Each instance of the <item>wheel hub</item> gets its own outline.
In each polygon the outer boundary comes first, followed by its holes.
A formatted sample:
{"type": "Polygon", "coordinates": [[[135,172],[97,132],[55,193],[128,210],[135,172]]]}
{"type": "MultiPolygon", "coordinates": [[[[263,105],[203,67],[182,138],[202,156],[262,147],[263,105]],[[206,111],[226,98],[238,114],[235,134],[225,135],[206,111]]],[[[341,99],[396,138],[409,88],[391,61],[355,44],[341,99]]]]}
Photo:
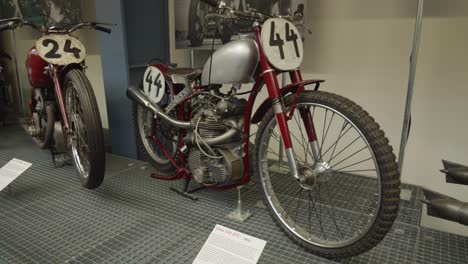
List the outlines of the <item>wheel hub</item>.
{"type": "Polygon", "coordinates": [[[325,162],[321,163],[316,164],[314,169],[311,168],[307,166],[304,166],[299,169],[299,183],[301,187],[307,190],[313,189],[319,182],[320,179],[323,174],[327,172],[330,168],[329,164],[325,162]]]}

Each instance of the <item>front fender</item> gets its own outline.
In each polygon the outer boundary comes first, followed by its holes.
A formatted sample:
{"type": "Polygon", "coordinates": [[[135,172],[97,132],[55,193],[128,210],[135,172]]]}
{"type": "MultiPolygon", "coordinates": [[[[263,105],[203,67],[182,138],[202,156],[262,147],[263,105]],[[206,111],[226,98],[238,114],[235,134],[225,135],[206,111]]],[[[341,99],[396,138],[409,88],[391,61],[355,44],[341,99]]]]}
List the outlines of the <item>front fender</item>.
{"type": "Polygon", "coordinates": [[[84,63],[72,63],[74,64],[69,64],[63,67],[60,72],[60,82],[62,83],[67,73],[71,70],[75,69],[80,70],[84,70],[85,68],[85,67],[84,63]]]}
{"type": "MultiPolygon", "coordinates": [[[[306,80],[300,82],[291,84],[281,89],[281,97],[283,98],[289,95],[290,94],[295,94],[297,90],[297,88],[301,86],[301,85],[305,86],[309,85],[314,84],[316,85],[314,89],[314,90],[318,90],[320,86],[320,84],[324,82],[324,80],[306,80]]],[[[259,107],[252,118],[251,123],[253,124],[257,124],[261,121],[263,117],[268,111],[272,106],[272,99],[268,98],[259,106],[259,107]]]]}

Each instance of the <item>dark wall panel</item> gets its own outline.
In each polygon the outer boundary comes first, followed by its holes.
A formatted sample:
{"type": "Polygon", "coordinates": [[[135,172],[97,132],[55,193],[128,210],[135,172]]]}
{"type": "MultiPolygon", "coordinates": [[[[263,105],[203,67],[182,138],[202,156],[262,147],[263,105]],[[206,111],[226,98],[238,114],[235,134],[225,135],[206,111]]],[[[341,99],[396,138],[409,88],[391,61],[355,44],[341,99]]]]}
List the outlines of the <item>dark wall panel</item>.
{"type": "Polygon", "coordinates": [[[97,20],[116,24],[111,35],[100,34],[100,43],[105,87],[113,153],[133,158],[137,158],[136,144],[131,111],[131,102],[126,96],[126,89],[131,84],[137,84],[146,62],[153,57],[165,59],[169,57],[168,19],[167,14],[168,7],[167,0],[162,1],[146,0],[135,1],[125,0],[96,0],[96,16],[97,20]]]}

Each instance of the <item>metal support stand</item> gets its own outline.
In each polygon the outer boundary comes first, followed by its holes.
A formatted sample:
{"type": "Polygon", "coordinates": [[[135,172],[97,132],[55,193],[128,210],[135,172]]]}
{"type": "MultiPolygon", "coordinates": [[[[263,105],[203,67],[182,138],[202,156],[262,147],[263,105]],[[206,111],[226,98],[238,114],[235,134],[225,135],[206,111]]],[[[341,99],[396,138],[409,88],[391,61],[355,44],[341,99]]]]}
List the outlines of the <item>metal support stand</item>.
{"type": "Polygon", "coordinates": [[[402,135],[399,153],[398,162],[398,169],[401,175],[402,172],[405,153],[407,143],[409,135],[411,122],[411,111],[412,101],[414,89],[414,85],[418,55],[420,40],[422,24],[424,5],[424,0],[419,0],[418,4],[418,8],[415,28],[413,45],[411,57],[410,73],[408,87],[406,102],[406,107],[405,111],[402,135]]]}
{"type": "Polygon", "coordinates": [[[227,215],[227,219],[228,218],[238,221],[243,222],[247,219],[252,215],[249,211],[250,210],[243,210],[242,205],[241,192],[241,188],[242,190],[243,186],[239,186],[238,188],[237,186],[238,196],[237,208],[233,211],[227,215]]]}

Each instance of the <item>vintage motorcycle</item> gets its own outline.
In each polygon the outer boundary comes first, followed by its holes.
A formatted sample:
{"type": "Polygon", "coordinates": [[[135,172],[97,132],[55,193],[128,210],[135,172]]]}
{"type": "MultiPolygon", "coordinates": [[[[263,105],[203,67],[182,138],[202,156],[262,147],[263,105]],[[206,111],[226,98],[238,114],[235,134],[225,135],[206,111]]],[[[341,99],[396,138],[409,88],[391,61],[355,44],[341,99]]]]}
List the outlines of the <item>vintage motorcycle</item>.
{"type": "Polygon", "coordinates": [[[249,12],[239,11],[229,7],[223,1],[203,0],[219,10],[215,15],[249,21],[253,28],[252,38],[233,41],[214,51],[202,70],[173,68],[163,64],[150,64],[139,87],[129,87],[128,96],[135,102],[133,111],[138,145],[144,158],[152,163],[158,171],[170,176],[152,174],[153,178],[168,180],[186,179],[184,194],[190,197],[192,192],[187,189],[189,180],[193,179],[203,186],[218,190],[230,189],[245,185],[250,181],[252,174],[258,177],[258,185],[273,218],[289,237],[307,250],[328,258],[344,258],[363,253],[378,244],[391,228],[399,208],[400,181],[394,154],[387,138],[372,117],[357,104],[341,96],[318,90],[323,80],[303,80],[300,69],[304,54],[303,43],[298,30],[291,21],[301,21],[301,15],[273,17],[253,11],[249,12]],[[253,112],[257,95],[265,84],[269,97],[253,112]],[[290,76],[291,84],[280,88],[278,78],[279,73],[290,76]],[[242,84],[253,83],[253,88],[242,92],[242,84]],[[305,90],[308,85],[316,86],[311,90],[305,90]],[[230,90],[221,86],[229,84],[230,90]],[[247,101],[241,95],[248,95],[247,101]]]}
{"type": "Polygon", "coordinates": [[[29,26],[44,34],[29,51],[26,63],[29,79],[32,89],[32,93],[29,105],[31,116],[28,123],[28,129],[35,142],[43,149],[49,149],[54,153],[64,153],[69,151],[83,187],[90,189],[98,188],[103,183],[105,168],[105,151],[102,125],[98,107],[92,87],[85,74],[85,65],[86,49],[78,39],[70,34],[81,28],[90,28],[111,34],[111,29],[104,27],[106,24],[91,22],[82,22],[64,27],[47,27],[42,28],[22,18],[13,18],[0,21],[0,30],[13,30],[18,27],[29,26]]]}

